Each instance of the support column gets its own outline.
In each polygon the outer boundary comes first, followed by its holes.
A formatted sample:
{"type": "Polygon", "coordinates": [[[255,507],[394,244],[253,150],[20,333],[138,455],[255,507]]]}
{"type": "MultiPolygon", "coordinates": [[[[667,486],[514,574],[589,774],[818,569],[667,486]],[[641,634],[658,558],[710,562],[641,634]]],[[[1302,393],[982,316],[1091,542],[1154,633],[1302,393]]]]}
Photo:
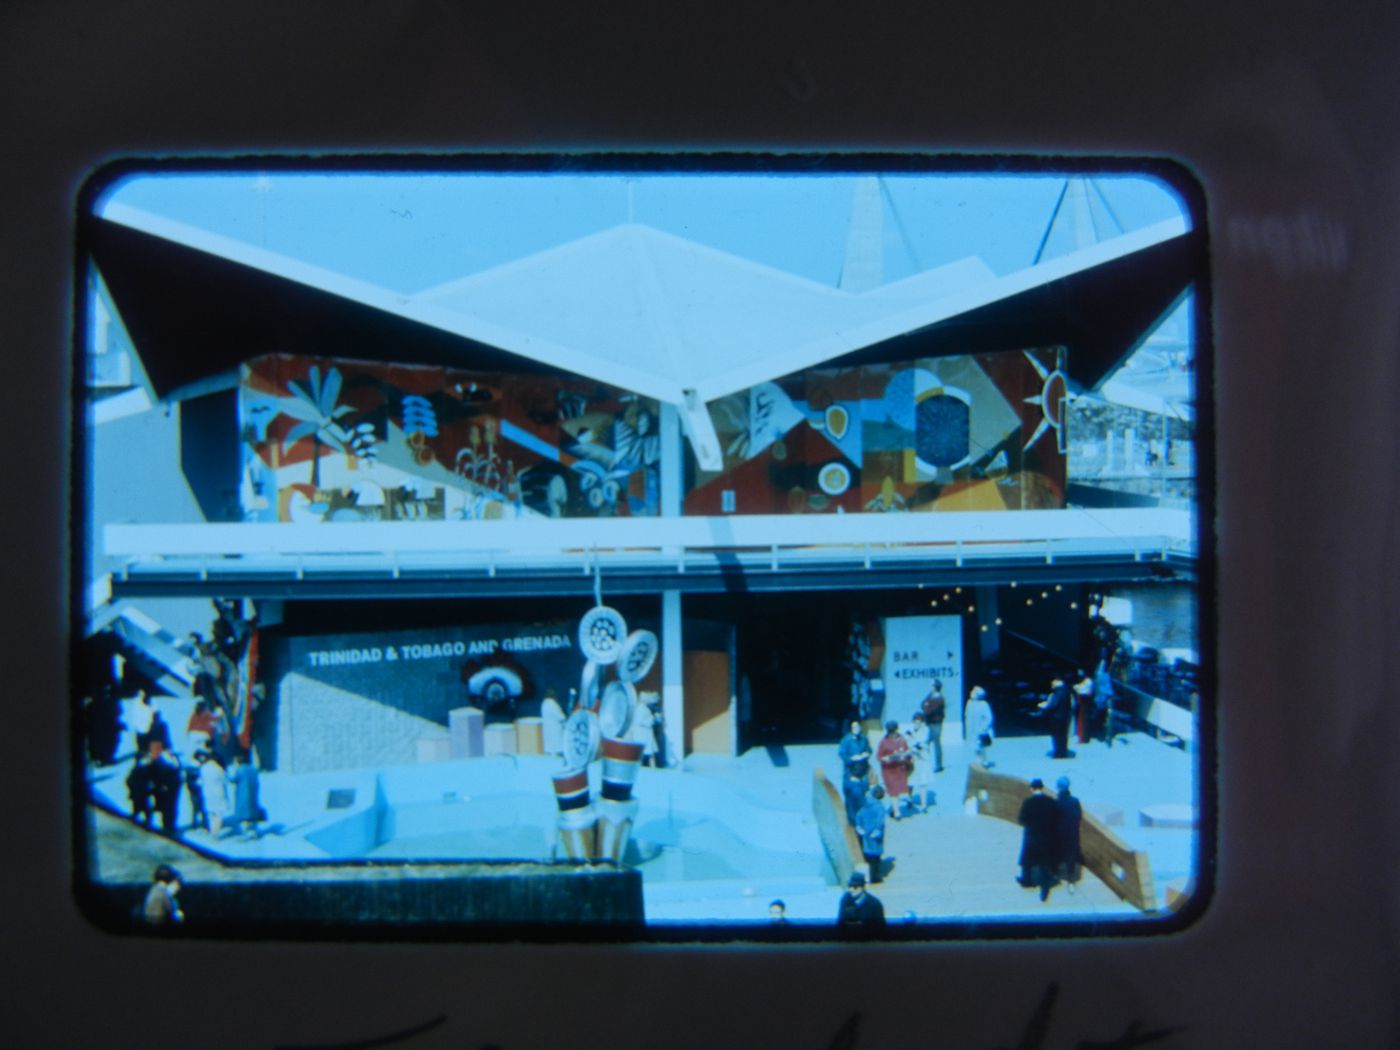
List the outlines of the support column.
{"type": "Polygon", "coordinates": [[[679,517],[682,513],[684,474],[682,456],[682,438],[678,411],[674,404],[662,401],[660,405],[660,455],[659,474],[660,496],[660,513],[662,517],[679,517]]]}
{"type": "MultiPolygon", "coordinates": [[[[684,754],[683,644],[681,594],[676,590],[666,590],[661,596],[662,711],[667,764],[675,769],[682,765],[684,754]]],[[[684,473],[681,424],[677,407],[670,402],[660,402],[660,513],[663,518],[681,518],[683,505],[684,473]]],[[[663,549],[681,559],[685,553],[682,547],[666,545],[663,549]]]]}
{"type": "Polygon", "coordinates": [[[662,702],[667,763],[671,768],[679,768],[683,761],[685,716],[682,678],[683,674],[683,640],[681,612],[681,593],[676,590],[662,591],[661,640],[662,682],[662,702]]]}

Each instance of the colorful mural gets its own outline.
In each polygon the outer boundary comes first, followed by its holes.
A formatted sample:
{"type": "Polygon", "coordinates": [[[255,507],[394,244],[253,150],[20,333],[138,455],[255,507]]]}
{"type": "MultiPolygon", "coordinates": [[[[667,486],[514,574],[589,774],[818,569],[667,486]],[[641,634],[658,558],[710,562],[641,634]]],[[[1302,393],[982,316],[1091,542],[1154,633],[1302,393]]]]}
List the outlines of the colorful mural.
{"type": "Polygon", "coordinates": [[[239,501],[246,521],[399,521],[656,515],[659,507],[659,418],[657,402],[587,380],[552,376],[472,373],[440,368],[367,363],[289,355],[267,355],[242,366],[238,396],[243,462],[239,501]]]}
{"type": "Polygon", "coordinates": [[[928,359],[841,369],[811,369],[719,399],[709,409],[724,450],[724,467],[716,473],[694,470],[684,503],[687,514],[842,512],[945,510],[1055,509],[1064,506],[1066,466],[1064,414],[1067,397],[1061,348],[1050,348],[928,359]]]}

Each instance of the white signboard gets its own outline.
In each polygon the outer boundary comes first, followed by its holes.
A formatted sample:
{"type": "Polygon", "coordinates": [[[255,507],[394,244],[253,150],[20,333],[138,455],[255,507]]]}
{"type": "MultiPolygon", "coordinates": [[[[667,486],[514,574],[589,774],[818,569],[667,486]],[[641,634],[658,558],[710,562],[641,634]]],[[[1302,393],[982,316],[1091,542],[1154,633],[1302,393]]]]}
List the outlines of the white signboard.
{"type": "Polygon", "coordinates": [[[943,737],[945,745],[961,738],[961,718],[963,694],[962,653],[962,622],[959,616],[888,617],[884,621],[885,650],[881,672],[885,683],[885,701],[881,721],[894,719],[902,723],[908,722],[936,681],[942,681],[947,711],[943,737]]]}

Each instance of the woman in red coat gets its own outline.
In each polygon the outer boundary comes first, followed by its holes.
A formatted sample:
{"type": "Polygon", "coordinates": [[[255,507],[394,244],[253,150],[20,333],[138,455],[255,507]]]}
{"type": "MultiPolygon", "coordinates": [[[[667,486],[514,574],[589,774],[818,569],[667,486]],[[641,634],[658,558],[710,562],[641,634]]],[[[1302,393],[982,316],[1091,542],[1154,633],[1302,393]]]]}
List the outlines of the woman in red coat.
{"type": "Polygon", "coordinates": [[[897,820],[909,793],[909,775],[912,764],[907,742],[899,730],[898,723],[892,720],[886,723],[886,734],[877,748],[877,755],[892,817],[897,820]]]}

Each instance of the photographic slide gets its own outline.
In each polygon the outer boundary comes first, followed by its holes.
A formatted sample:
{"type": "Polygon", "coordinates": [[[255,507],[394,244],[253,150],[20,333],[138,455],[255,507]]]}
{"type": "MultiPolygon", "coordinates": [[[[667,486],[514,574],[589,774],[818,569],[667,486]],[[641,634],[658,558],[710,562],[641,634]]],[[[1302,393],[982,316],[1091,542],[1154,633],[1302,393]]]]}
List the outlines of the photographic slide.
{"type": "Polygon", "coordinates": [[[91,176],[80,198],[76,303],[72,777],[78,901],[92,923],[138,936],[608,941],[936,940],[1164,933],[1188,925],[1210,899],[1215,841],[1213,481],[1204,196],[1184,169],[1151,160],[1073,163],[1023,157],[676,155],[517,156],[115,161],[91,176]]]}

